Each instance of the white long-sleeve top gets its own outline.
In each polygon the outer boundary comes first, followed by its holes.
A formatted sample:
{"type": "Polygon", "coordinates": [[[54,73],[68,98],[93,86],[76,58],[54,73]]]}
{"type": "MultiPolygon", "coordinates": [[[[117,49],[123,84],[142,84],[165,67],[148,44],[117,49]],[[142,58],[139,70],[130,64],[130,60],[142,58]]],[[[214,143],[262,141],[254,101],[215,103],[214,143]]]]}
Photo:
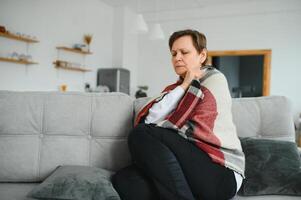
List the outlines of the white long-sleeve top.
{"type": "MultiPolygon", "coordinates": [[[[179,102],[184,95],[185,91],[181,86],[177,86],[177,87],[164,96],[162,100],[156,103],[149,109],[149,113],[145,119],[145,123],[148,124],[153,123],[155,124],[165,119],[166,116],[174,110],[177,106],[179,102]]],[[[234,171],[234,173],[237,185],[237,191],[239,190],[242,184],[243,179],[242,176],[238,173],[234,171]]]]}
{"type": "Polygon", "coordinates": [[[164,118],[176,108],[179,102],[183,96],[185,92],[183,88],[181,86],[177,86],[177,87],[164,96],[164,98],[160,101],[156,103],[149,109],[149,113],[146,118],[145,121],[146,124],[155,123],[156,123],[163,120],[164,118]]]}

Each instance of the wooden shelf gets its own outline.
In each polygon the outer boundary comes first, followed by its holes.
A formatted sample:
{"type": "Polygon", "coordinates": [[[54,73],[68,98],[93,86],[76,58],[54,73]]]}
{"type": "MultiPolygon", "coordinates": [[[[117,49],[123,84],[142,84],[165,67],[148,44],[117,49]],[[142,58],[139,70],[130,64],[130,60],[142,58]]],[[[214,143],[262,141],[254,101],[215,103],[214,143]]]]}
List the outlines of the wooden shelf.
{"type": "Polygon", "coordinates": [[[76,67],[71,67],[59,66],[55,65],[56,68],[59,68],[67,70],[78,71],[85,72],[89,72],[92,71],[84,68],[76,67]]]}
{"type": "Polygon", "coordinates": [[[9,38],[10,39],[17,40],[29,43],[37,43],[40,41],[32,39],[20,36],[10,33],[4,33],[0,32],[0,36],[3,37],[9,38]]]}
{"type": "Polygon", "coordinates": [[[20,60],[9,58],[0,57],[0,61],[7,62],[15,63],[20,64],[30,65],[31,64],[37,64],[39,63],[30,61],[24,60],[20,60]]]}
{"type": "Polygon", "coordinates": [[[55,47],[59,50],[63,50],[72,52],[86,55],[87,54],[91,54],[93,53],[88,51],[84,51],[77,49],[71,48],[63,46],[58,46],[60,47],[55,47]]]}
{"type": "MultiPolygon", "coordinates": [[[[67,70],[79,71],[84,72],[89,72],[92,70],[81,67],[77,67],[67,66],[58,65],[58,60],[52,63],[54,64],[56,68],[59,68],[67,70]]],[[[64,61],[60,61],[62,62],[67,63],[69,62],[64,61]]]]}

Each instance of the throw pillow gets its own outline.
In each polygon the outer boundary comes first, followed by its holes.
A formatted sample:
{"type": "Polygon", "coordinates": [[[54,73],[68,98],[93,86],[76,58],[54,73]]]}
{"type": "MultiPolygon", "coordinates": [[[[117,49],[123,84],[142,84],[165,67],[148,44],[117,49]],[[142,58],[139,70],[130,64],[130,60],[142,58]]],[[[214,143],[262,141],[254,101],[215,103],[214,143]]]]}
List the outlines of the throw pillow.
{"type": "Polygon", "coordinates": [[[94,167],[84,166],[60,166],[48,177],[39,185],[32,190],[27,196],[40,199],[58,199],[71,200],[120,200],[119,196],[113,187],[110,180],[111,172],[106,170],[94,167]]]}
{"type": "Polygon", "coordinates": [[[301,195],[301,161],[297,146],[292,142],[263,139],[257,139],[245,138],[241,140],[242,146],[246,159],[246,169],[245,173],[246,177],[238,194],[243,196],[262,195],[301,195]]]}

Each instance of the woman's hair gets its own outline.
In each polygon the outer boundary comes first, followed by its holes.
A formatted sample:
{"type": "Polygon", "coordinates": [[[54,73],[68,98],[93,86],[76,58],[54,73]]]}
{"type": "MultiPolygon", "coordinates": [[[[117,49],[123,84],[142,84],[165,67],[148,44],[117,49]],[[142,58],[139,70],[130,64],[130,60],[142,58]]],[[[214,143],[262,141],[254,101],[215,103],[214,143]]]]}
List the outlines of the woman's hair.
{"type": "MultiPolygon", "coordinates": [[[[198,53],[201,53],[203,49],[206,49],[207,43],[207,42],[206,38],[204,34],[197,31],[196,30],[186,29],[187,30],[183,30],[177,31],[172,34],[169,39],[169,47],[171,51],[172,47],[172,46],[175,41],[179,38],[185,36],[190,36],[192,39],[193,44],[198,53]]],[[[204,61],[204,65],[207,61],[207,57],[206,60],[204,61]]]]}

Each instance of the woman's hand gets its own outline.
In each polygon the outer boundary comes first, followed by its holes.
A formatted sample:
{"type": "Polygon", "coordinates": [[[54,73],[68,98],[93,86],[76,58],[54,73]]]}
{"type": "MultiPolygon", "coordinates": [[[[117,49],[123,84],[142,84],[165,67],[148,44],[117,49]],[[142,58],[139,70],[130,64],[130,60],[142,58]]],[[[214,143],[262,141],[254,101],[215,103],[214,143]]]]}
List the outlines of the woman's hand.
{"type": "Polygon", "coordinates": [[[191,69],[187,69],[183,83],[180,85],[185,91],[187,90],[191,83],[194,79],[198,79],[202,78],[203,74],[204,76],[205,70],[201,70],[198,66],[197,68],[191,69]]]}

